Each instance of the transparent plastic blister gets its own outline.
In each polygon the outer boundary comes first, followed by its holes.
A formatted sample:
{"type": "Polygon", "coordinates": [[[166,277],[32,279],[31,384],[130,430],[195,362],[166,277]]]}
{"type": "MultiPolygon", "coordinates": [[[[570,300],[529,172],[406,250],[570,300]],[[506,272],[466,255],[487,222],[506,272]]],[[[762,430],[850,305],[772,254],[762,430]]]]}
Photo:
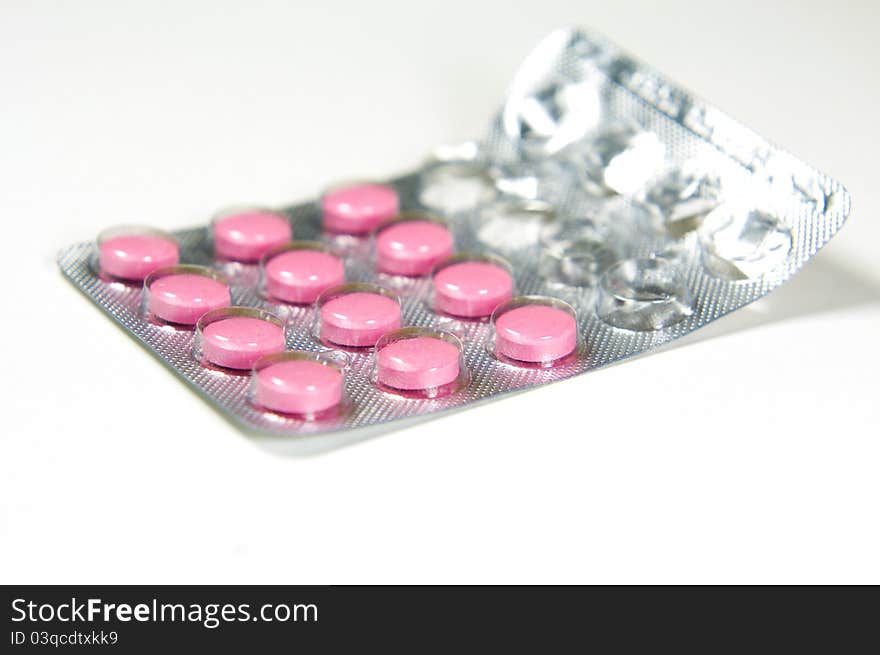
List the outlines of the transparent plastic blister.
{"type": "Polygon", "coordinates": [[[347,355],[338,351],[318,352],[289,350],[263,356],[256,361],[251,370],[248,391],[248,400],[255,409],[276,416],[278,420],[289,420],[316,425],[337,422],[352,410],[352,403],[346,391],[346,373],[350,360],[347,355]]]}
{"type": "Polygon", "coordinates": [[[493,312],[491,318],[492,333],[487,350],[500,361],[519,367],[547,369],[557,367],[576,358],[579,342],[576,310],[569,304],[557,298],[545,296],[519,296],[499,305],[493,312]]]}
{"type": "Polygon", "coordinates": [[[101,232],[96,239],[90,258],[90,265],[93,271],[109,283],[113,281],[129,284],[139,284],[149,275],[157,269],[178,265],[179,259],[179,245],[174,236],[164,231],[147,226],[135,225],[122,225],[109,228],[101,232]]]}
{"type": "Polygon", "coordinates": [[[367,283],[347,283],[326,289],[317,299],[314,305],[314,324],[312,330],[312,337],[326,347],[348,349],[356,352],[372,349],[383,335],[402,326],[401,300],[395,293],[385,287],[367,283]]]}
{"type": "Polygon", "coordinates": [[[371,379],[380,390],[407,398],[433,399],[460,393],[467,385],[470,378],[468,368],[463,356],[463,348],[460,338],[449,332],[418,327],[407,327],[385,333],[375,345],[373,356],[373,367],[371,379]]]}
{"type": "Polygon", "coordinates": [[[204,226],[167,235],[144,228],[121,230],[176,241],[180,264],[149,271],[144,282],[101,274],[100,247],[107,240],[70,246],[58,256],[61,269],[79,289],[209,400],[244,426],[270,434],[291,435],[357,429],[457,408],[512,391],[567,378],[646,351],[692,331],[763,296],[790,277],[838,231],[850,211],[850,196],[840,184],[771,144],[594,34],[567,28],[550,34],[523,63],[487,133],[479,140],[438,148],[420,169],[389,181],[334,184],[316,200],[280,210],[245,208],[224,212],[204,226]],[[209,301],[197,293],[175,314],[173,286],[154,283],[182,274],[218,293],[209,301]],[[257,212],[265,219],[225,233],[218,249],[217,225],[227,217],[257,212]],[[252,333],[218,329],[229,319],[251,319],[267,329],[252,333]],[[234,341],[231,356],[221,346],[234,341]]]}
{"type": "Polygon", "coordinates": [[[427,300],[428,308],[438,315],[460,320],[481,320],[489,318],[497,306],[511,299],[515,289],[513,266],[506,260],[491,253],[464,252],[449,257],[435,266],[431,273],[431,284],[427,300]]]}
{"type": "Polygon", "coordinates": [[[248,307],[234,306],[208,311],[196,322],[193,349],[193,356],[203,366],[226,372],[249,372],[261,357],[282,352],[286,350],[286,324],[281,318],[262,309],[248,307]]]}
{"type": "Polygon", "coordinates": [[[143,281],[140,315],[146,320],[154,324],[185,327],[195,326],[201,317],[208,312],[230,306],[232,302],[232,293],[230,281],[225,275],[210,267],[197,265],[178,265],[158,269],[149,274],[143,281]]]}
{"type": "Polygon", "coordinates": [[[258,286],[260,294],[270,302],[276,303],[280,306],[289,305],[312,305],[321,294],[329,288],[343,284],[346,278],[344,257],[339,251],[323,243],[316,241],[293,241],[273,248],[260,259],[259,281],[258,286]]]}
{"type": "Polygon", "coordinates": [[[233,269],[241,264],[253,264],[259,261],[268,251],[292,240],[293,233],[289,218],[280,211],[266,207],[241,205],[224,209],[213,216],[207,238],[207,242],[217,261],[231,265],[233,269]]]}

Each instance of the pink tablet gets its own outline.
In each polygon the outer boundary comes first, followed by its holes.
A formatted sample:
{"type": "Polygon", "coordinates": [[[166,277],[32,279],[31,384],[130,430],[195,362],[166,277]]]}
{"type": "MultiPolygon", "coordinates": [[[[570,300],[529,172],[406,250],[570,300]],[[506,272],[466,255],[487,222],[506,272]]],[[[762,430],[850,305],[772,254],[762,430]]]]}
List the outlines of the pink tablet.
{"type": "Polygon", "coordinates": [[[381,347],[377,353],[377,382],[391,388],[405,390],[422,390],[442,387],[456,381],[460,373],[460,356],[459,349],[451,343],[440,338],[422,336],[400,339],[381,347]]]}
{"type": "Polygon", "coordinates": [[[194,325],[202,315],[211,310],[229,306],[231,302],[229,286],[207,275],[186,272],[165,274],[152,281],[148,280],[148,311],[162,320],[183,325],[194,325]]]}
{"type": "Polygon", "coordinates": [[[382,272],[397,275],[418,276],[428,274],[435,265],[453,253],[453,240],[452,235],[446,226],[426,220],[406,220],[395,223],[384,228],[376,236],[377,269],[382,272]]]}
{"type": "Polygon", "coordinates": [[[320,339],[335,344],[353,347],[372,347],[384,333],[399,328],[401,324],[401,308],[397,301],[379,293],[363,292],[352,292],[339,295],[328,300],[320,306],[320,339]]]}
{"type": "Polygon", "coordinates": [[[344,381],[342,372],[336,368],[313,360],[303,359],[292,359],[271,364],[254,372],[254,402],[270,410],[282,413],[307,415],[321,413],[339,405],[342,399],[344,381]]]}
{"type": "Polygon", "coordinates": [[[577,341],[577,330],[575,318],[570,314],[562,309],[541,304],[532,304],[518,307],[505,312],[495,319],[496,354],[518,361],[534,363],[549,363],[567,356],[575,350],[577,341]]]}
{"type": "Polygon", "coordinates": [[[290,222],[285,216],[266,210],[244,210],[215,219],[213,223],[213,233],[215,254],[218,258],[246,262],[256,262],[270,250],[291,241],[292,231],[290,222]]]}
{"type": "Polygon", "coordinates": [[[152,234],[127,234],[99,240],[100,260],[100,269],[103,274],[126,280],[141,281],[154,271],[160,268],[177,265],[179,258],[178,243],[173,238],[152,234]]]}
{"type": "Polygon", "coordinates": [[[345,278],[343,262],[337,257],[329,253],[318,250],[300,249],[290,249],[273,256],[265,263],[264,269],[267,294],[272,298],[295,304],[312,304],[324,290],[343,283],[345,278]]]}
{"type": "Polygon", "coordinates": [[[238,370],[250,369],[259,358],[268,354],[280,352],[285,349],[285,335],[282,327],[270,321],[248,316],[233,316],[206,323],[201,332],[201,352],[206,360],[215,365],[238,370]]]}
{"type": "Polygon", "coordinates": [[[462,317],[472,318],[489,316],[498,305],[511,299],[513,290],[513,280],[508,271],[500,265],[483,261],[464,261],[444,267],[436,272],[433,278],[434,294],[434,307],[436,311],[462,317]]]}
{"type": "Polygon", "coordinates": [[[321,199],[324,230],[346,234],[366,234],[374,230],[381,224],[397,215],[399,211],[399,202],[397,193],[392,187],[376,184],[359,184],[340,188],[329,191],[321,199]]]}

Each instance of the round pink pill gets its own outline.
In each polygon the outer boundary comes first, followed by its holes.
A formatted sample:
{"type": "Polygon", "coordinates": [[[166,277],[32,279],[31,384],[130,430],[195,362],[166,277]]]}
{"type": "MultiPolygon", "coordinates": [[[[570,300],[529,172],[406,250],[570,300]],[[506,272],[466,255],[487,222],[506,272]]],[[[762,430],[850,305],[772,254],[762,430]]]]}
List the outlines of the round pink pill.
{"type": "Polygon", "coordinates": [[[129,280],[142,280],[158,268],[177,265],[179,259],[178,244],[172,239],[160,236],[147,234],[135,234],[112,237],[100,242],[100,268],[102,272],[113,277],[129,280]]]}
{"type": "Polygon", "coordinates": [[[265,355],[283,351],[285,347],[285,337],[283,329],[274,323],[256,318],[244,316],[231,316],[213,322],[205,326],[202,332],[201,350],[204,356],[211,364],[234,369],[250,369],[259,358],[265,355]]]}
{"type": "Polygon", "coordinates": [[[170,322],[187,325],[193,325],[208,311],[229,306],[231,301],[229,288],[224,284],[208,276],[188,273],[165,275],[152,282],[149,288],[149,299],[148,310],[160,319],[170,322]]]}
{"type": "Polygon", "coordinates": [[[535,304],[518,307],[504,313],[495,320],[496,346],[497,353],[512,359],[525,362],[551,362],[562,358],[573,352],[576,346],[577,336],[576,321],[568,312],[545,305],[535,304]]]}
{"type": "Polygon", "coordinates": [[[434,275],[434,303],[437,311],[463,317],[474,317],[489,316],[499,304],[507,301],[512,297],[513,281],[510,274],[502,267],[492,263],[476,261],[466,261],[444,267],[434,275]]]}
{"type": "Polygon", "coordinates": [[[335,344],[354,347],[372,347],[384,333],[399,328],[401,324],[401,306],[394,300],[378,293],[364,292],[352,292],[328,300],[320,307],[320,338],[335,344]]]}
{"type": "Polygon", "coordinates": [[[441,387],[455,381],[460,373],[460,353],[456,346],[442,339],[431,337],[414,337],[395,341],[381,348],[377,354],[377,382],[392,388],[404,390],[420,390],[441,387]]]}
{"type": "Polygon", "coordinates": [[[410,220],[394,224],[380,231],[376,238],[377,269],[382,272],[398,275],[418,276],[427,274],[438,263],[453,253],[453,237],[445,226],[430,221],[410,220]]]}
{"type": "Polygon", "coordinates": [[[316,414],[330,409],[341,403],[343,388],[343,377],[340,371],[334,367],[307,360],[289,360],[272,364],[256,372],[255,402],[267,409],[283,413],[298,414],[316,414]]]}
{"type": "Polygon", "coordinates": [[[302,304],[313,303],[325,289],[344,283],[345,273],[343,263],[338,257],[322,251],[302,249],[284,251],[272,258],[265,264],[266,290],[269,296],[286,302],[302,304]]]}
{"type": "Polygon", "coordinates": [[[286,243],[292,239],[292,229],[287,217],[267,211],[252,210],[230,215],[216,220],[213,225],[215,255],[220,258],[246,262],[253,262],[258,260],[271,249],[286,243]]]}
{"type": "Polygon", "coordinates": [[[381,224],[397,215],[399,211],[399,202],[397,192],[392,188],[384,185],[372,184],[363,184],[336,189],[325,194],[322,199],[323,226],[327,231],[349,234],[365,234],[371,232],[381,224]]]}

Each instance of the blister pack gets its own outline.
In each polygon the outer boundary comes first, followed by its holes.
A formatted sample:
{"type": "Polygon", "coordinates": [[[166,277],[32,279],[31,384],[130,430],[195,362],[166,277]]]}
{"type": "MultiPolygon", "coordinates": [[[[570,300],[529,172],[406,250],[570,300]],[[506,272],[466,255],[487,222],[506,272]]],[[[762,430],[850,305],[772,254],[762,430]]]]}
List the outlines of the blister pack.
{"type": "Polygon", "coordinates": [[[348,430],[464,407],[487,398],[581,374],[671,341],[759,298],[790,277],[837,232],[850,212],[850,195],[838,183],[765,140],[590,31],[564,28],[546,37],[523,63],[487,133],[480,140],[438,149],[419,170],[392,180],[352,182],[335,186],[314,201],[285,208],[236,207],[217,214],[208,225],[169,234],[143,226],[111,228],[92,242],[73,245],[59,253],[59,267],[75,286],[213,404],[248,429],[284,435],[348,430]]]}

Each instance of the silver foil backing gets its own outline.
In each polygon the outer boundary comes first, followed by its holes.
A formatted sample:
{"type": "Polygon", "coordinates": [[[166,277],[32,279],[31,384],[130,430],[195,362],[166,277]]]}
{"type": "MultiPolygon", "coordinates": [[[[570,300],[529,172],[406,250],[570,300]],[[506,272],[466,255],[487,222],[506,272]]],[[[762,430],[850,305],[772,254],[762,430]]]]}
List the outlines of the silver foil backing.
{"type": "MultiPolygon", "coordinates": [[[[58,255],[59,267],[76,287],[212,404],[246,428],[282,436],[348,430],[465,407],[480,400],[578,375],[665,344],[765,295],[800,269],[842,226],[850,210],[850,196],[840,184],[767,141],[594,33],[579,29],[561,29],[546,37],[520,67],[503,105],[482,140],[439,149],[422,168],[390,182],[400,193],[402,210],[428,211],[445,219],[453,230],[457,250],[501,255],[513,265],[517,295],[548,295],[569,302],[577,312],[580,343],[576,356],[552,368],[523,368],[497,360],[490,352],[491,328],[489,321],[467,321],[436,315],[430,308],[430,279],[394,277],[375,273],[369,239],[323,235],[317,200],[284,209],[294,222],[294,238],[324,241],[345,251],[347,280],[371,282],[391,289],[402,298],[404,324],[450,331],[461,339],[470,376],[467,386],[452,395],[434,399],[406,398],[379,390],[372,381],[369,352],[348,354],[346,408],[331,418],[310,421],[263,411],[248,402],[249,376],[202,367],[193,355],[193,331],[152,324],[141,314],[141,286],[101,280],[94,268],[94,243],[73,244],[58,255]]],[[[288,321],[288,348],[327,351],[312,334],[313,309],[272,304],[259,295],[257,267],[215,263],[206,226],[177,232],[182,263],[215,266],[232,277],[233,304],[264,308],[288,321]]]]}

